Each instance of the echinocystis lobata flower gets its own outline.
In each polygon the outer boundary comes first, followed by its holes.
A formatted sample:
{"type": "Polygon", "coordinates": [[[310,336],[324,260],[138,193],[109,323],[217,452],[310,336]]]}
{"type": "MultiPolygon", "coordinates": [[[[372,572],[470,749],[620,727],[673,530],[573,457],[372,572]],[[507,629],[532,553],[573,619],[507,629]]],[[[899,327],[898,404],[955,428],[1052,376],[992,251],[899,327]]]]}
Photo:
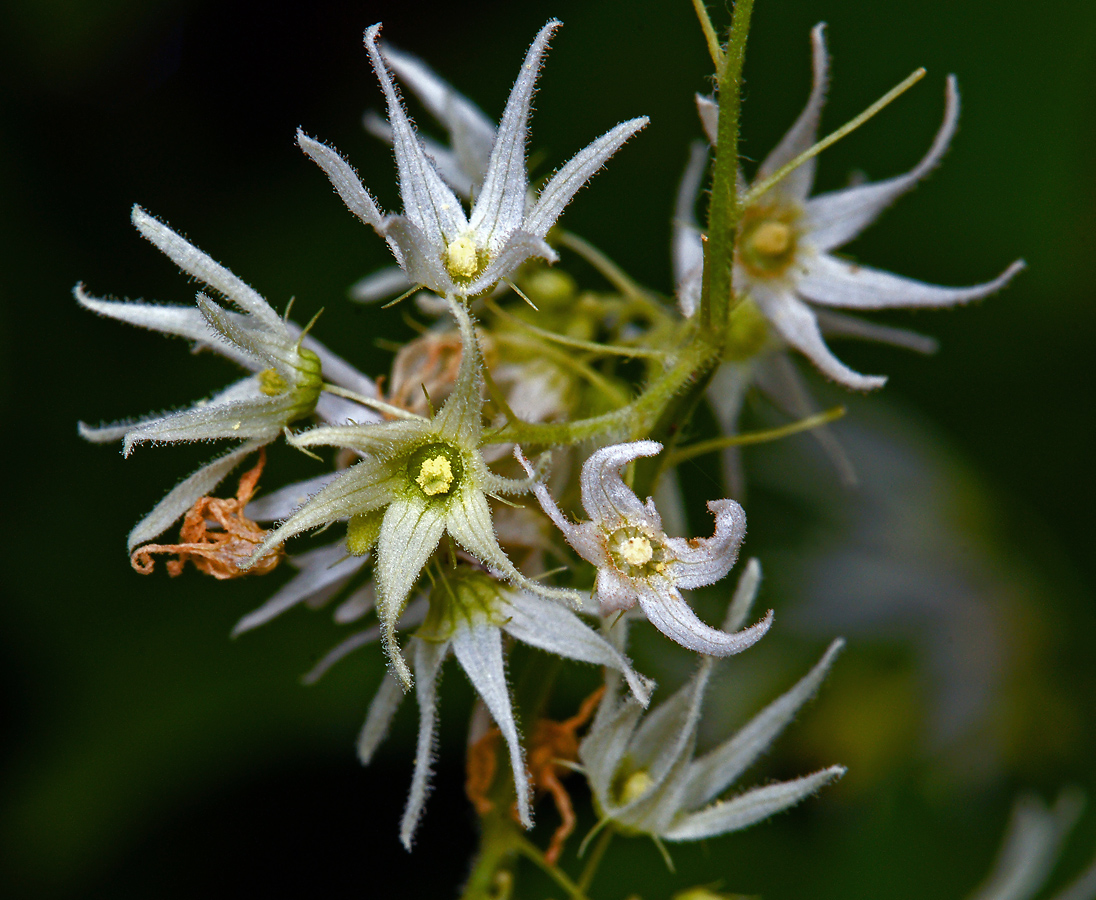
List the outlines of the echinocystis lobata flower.
{"type": "Polygon", "coordinates": [[[79,284],[74,292],[79,304],[101,315],[158,331],[187,338],[240,364],[253,373],[210,398],[182,411],[96,427],[80,423],[80,435],[96,443],[123,439],[125,456],[141,442],[163,443],[225,439],[243,440],[242,444],[203,467],[179,484],[129,533],[129,550],[165,531],[199,499],[213,490],[250,452],[280,437],[288,424],[315,413],[329,422],[341,421],[351,406],[358,420],[378,419],[375,413],[337,397],[321,396],[324,376],[353,392],[376,395],[374,383],[277,313],[260,294],[171,229],[135,205],[131,217],[138,230],[186,272],[230,300],[242,313],[227,310],[200,291],[194,307],[111,301],[90,297],[79,284]]]}
{"type": "MultiPolygon", "coordinates": [[[[524,643],[553,654],[578,661],[609,667],[625,676],[637,706],[646,707],[654,683],[635,673],[628,659],[574,613],[555,601],[502,585],[483,573],[466,566],[444,572],[431,592],[427,617],[410,643],[420,721],[412,784],[400,831],[401,840],[409,850],[429,789],[437,711],[437,682],[441,667],[451,648],[507,742],[517,797],[517,809],[521,823],[527,828],[532,826],[530,786],[507,683],[503,650],[503,632],[524,643]]],[[[387,731],[404,693],[397,680],[388,674],[375,697],[359,738],[358,753],[363,764],[368,764],[387,731]]]]}
{"type": "MultiPolygon", "coordinates": [[[[711,584],[723,578],[735,563],[745,531],[745,515],[739,503],[728,499],[708,501],[708,509],[717,517],[713,538],[688,540],[665,535],[658,511],[650,498],[644,505],[621,478],[621,469],[636,458],[657,455],[663,447],[655,441],[641,441],[602,448],[591,455],[583,465],[580,482],[582,503],[591,520],[574,524],[563,515],[542,483],[532,487],[540,504],[579,556],[597,566],[596,595],[602,614],[628,609],[638,602],[650,622],[671,639],[693,651],[721,657],[741,652],[761,638],[771,625],[772,610],[758,624],[734,634],[716,630],[699,620],[679,591],[711,584]]],[[[532,478],[533,470],[518,452],[517,457],[532,478]]]]}
{"type": "Polygon", "coordinates": [[[395,627],[411,590],[445,533],[495,574],[534,592],[575,601],[576,593],[542,586],[520,574],[498,544],[486,495],[528,492],[531,482],[498,476],[487,468],[481,452],[481,358],[470,314],[458,300],[450,298],[450,307],[460,326],[463,350],[456,384],[441,410],[429,418],[391,408],[403,416],[395,421],[357,426],[317,427],[289,439],[297,447],[333,446],[352,450],[364,457],[323,487],[272,533],[256,551],[252,560],[299,533],[349,518],[347,545],[353,555],[364,555],[376,548],[375,574],[378,590],[378,610],[385,646],[395,672],[406,687],[411,687],[411,674],[395,642],[395,627]]]}
{"type": "Polygon", "coordinates": [[[551,34],[561,24],[553,19],[543,27],[528,52],[506,106],[492,149],[480,194],[467,218],[457,196],[442,178],[434,161],[428,156],[405,111],[377,42],[381,25],[373,25],[365,32],[365,44],[386,98],[404,209],[403,215],[383,215],[350,166],[334,150],[298,132],[298,144],[326,173],[347,207],[385,239],[411,284],[426,286],[440,295],[473,296],[492,287],[533,256],[555,262],[556,255],[544,238],[573,196],[627,139],[647,124],[646,117],[621,123],[578,153],[553,176],[531,205],[527,204],[529,187],[525,156],[529,115],[536,77],[551,34]]]}
{"type": "MultiPolygon", "coordinates": [[[[790,807],[842,775],[846,769],[836,765],[798,779],[755,787],[727,801],[716,800],[767,748],[819,686],[844,642],[836,639],[816,666],[786,693],[763,710],[732,737],[697,759],[694,755],[703,697],[716,660],[710,657],[703,660],[693,678],[668,699],[646,713],[631,698],[620,699],[613,690],[607,692],[579,753],[602,825],[611,824],[627,834],[646,834],[665,841],[693,841],[742,829],[790,807]]],[[[752,560],[743,575],[723,627],[731,631],[742,626],[759,583],[760,567],[752,560]]]]}
{"type": "MultiPolygon", "coordinates": [[[[822,337],[822,326],[871,338],[871,330],[830,309],[940,308],[979,299],[1001,289],[1024,265],[1016,261],[994,280],[970,287],[954,288],[934,286],[842,260],[832,252],[855,238],[901,195],[915,186],[941,160],[955,131],[960,105],[954,76],[948,76],[944,120],[926,156],[906,174],[810,197],[816,162],[812,156],[744,209],[736,244],[734,291],[750,299],[779,338],[808,357],[824,375],[852,389],[867,390],[883,386],[886,377],[861,375],[838,361],[822,337]]],[[[828,67],[823,24],[812,30],[814,84],[805,110],[757,170],[757,183],[771,176],[814,144],[827,89],[828,67]]],[[[699,301],[702,279],[700,232],[681,222],[675,244],[682,275],[678,290],[681,309],[690,316],[699,301]]],[[[712,98],[697,97],[701,119],[711,144],[716,145],[718,107],[712,98]]],[[[691,211],[692,202],[685,202],[682,206],[691,211]]]]}

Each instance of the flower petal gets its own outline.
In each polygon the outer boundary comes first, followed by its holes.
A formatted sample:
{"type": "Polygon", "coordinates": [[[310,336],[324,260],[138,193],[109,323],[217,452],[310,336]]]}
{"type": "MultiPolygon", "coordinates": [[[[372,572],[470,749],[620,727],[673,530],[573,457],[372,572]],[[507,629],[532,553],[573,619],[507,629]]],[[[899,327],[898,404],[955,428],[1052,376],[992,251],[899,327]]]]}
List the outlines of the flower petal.
{"type": "Polygon", "coordinates": [[[127,457],[135,446],[143,442],[164,443],[186,442],[233,438],[261,440],[266,443],[276,439],[290,419],[297,402],[290,392],[276,397],[200,405],[136,425],[125,435],[123,453],[127,457]]]}
{"type": "Polygon", "coordinates": [[[718,123],[719,109],[718,104],[713,97],[696,94],[695,100],[701,124],[711,146],[715,147],[718,142],[718,123]]]}
{"type": "Polygon", "coordinates": [[[819,662],[792,688],[765,708],[731,738],[701,758],[693,762],[689,770],[682,808],[694,809],[710,802],[738,778],[767,748],[789,723],[803,705],[814,695],[844,644],[843,640],[837,639],[830,646],[819,662]]]}
{"type": "Polygon", "coordinates": [[[451,639],[453,649],[458,660],[493,717],[508,747],[517,799],[517,811],[520,822],[527,829],[532,827],[530,781],[514,719],[503,659],[500,628],[486,622],[479,622],[469,626],[458,627],[451,639]]]}
{"type": "Polygon", "coordinates": [[[332,472],[287,485],[248,503],[244,510],[250,519],[261,522],[269,522],[286,518],[302,506],[311,497],[338,477],[340,473],[332,472]]]}
{"type": "Polygon", "coordinates": [[[675,588],[664,582],[661,591],[639,584],[638,601],[649,621],[660,631],[672,640],[691,650],[708,655],[722,657],[736,654],[750,647],[764,636],[771,624],[773,614],[771,609],[762,620],[753,626],[731,634],[712,628],[700,620],[675,588]]]}
{"type": "Polygon", "coordinates": [[[611,694],[607,692],[601,703],[597,717],[579,747],[579,758],[585,770],[588,782],[600,808],[607,811],[617,806],[614,783],[618,769],[628,749],[628,745],[643,712],[641,705],[630,698],[614,708],[611,694]]]}
{"type": "Polygon", "coordinates": [[[528,184],[525,156],[529,114],[536,81],[551,36],[562,23],[552,18],[540,31],[528,51],[508,99],[492,150],[481,194],[472,211],[469,224],[477,237],[477,242],[495,252],[506,242],[510,234],[521,226],[524,217],[528,184]]]}
{"type": "MultiPolygon", "coordinates": [[[[377,642],[380,636],[380,625],[374,625],[348,637],[337,645],[315,664],[312,669],[302,677],[302,683],[309,685],[316,683],[334,665],[358,648],[377,642]]],[[[407,629],[421,624],[428,610],[427,598],[421,597],[409,604],[399,622],[399,629],[407,629]]]]}
{"type": "Polygon", "coordinates": [[[762,576],[761,566],[757,558],[750,558],[739,577],[737,585],[722,626],[723,630],[727,632],[736,632],[744,625],[757,594],[762,576]]]}
{"type": "Polygon", "coordinates": [[[339,582],[345,582],[361,568],[367,561],[359,557],[349,556],[344,540],[296,557],[295,562],[302,570],[279,590],[260,607],[241,618],[232,631],[233,638],[264,624],[309,597],[339,582]]]}
{"type": "Polygon", "coordinates": [[[582,503],[593,522],[603,529],[612,530],[626,524],[632,525],[641,524],[655,531],[661,532],[661,520],[652,503],[644,505],[620,477],[623,467],[639,457],[652,457],[662,451],[662,445],[654,441],[637,441],[605,447],[596,451],[583,463],[580,479],[582,503]]]}
{"type": "Polygon", "coordinates": [[[461,172],[473,183],[481,185],[486,174],[496,134],[496,126],[478,107],[433,72],[421,59],[383,45],[380,52],[403,85],[410,89],[432,115],[444,125],[449,134],[454,156],[459,163],[461,172]]]}
{"type": "Polygon", "coordinates": [[[369,765],[377,748],[387,735],[392,720],[405,694],[399,682],[388,673],[383,678],[369,709],[367,717],[357,739],[357,755],[362,765],[369,765]]]}
{"type": "Polygon", "coordinates": [[[414,287],[400,267],[396,266],[387,266],[376,271],[356,282],[349,290],[349,295],[352,300],[364,303],[371,303],[386,299],[405,292],[414,287]]]}
{"type": "Polygon", "coordinates": [[[731,800],[716,804],[704,810],[684,816],[673,826],[663,833],[662,838],[671,841],[693,841],[743,829],[795,805],[827,784],[842,776],[846,770],[843,766],[833,766],[808,776],[753,789],[731,800]]]}
{"type": "Polygon", "coordinates": [[[505,242],[478,278],[460,289],[463,296],[473,296],[489,288],[501,280],[511,275],[530,258],[537,257],[551,263],[558,261],[558,255],[543,238],[519,229],[508,234],[505,242]]]}
{"type": "Polygon", "coordinates": [[[577,192],[629,138],[648,124],[648,117],[640,117],[619,124],[583,149],[561,168],[541,191],[531,212],[525,220],[524,229],[535,236],[544,237],[577,192]]]}
{"type": "Polygon", "coordinates": [[[131,220],[144,237],[154,244],[188,274],[215,289],[268,328],[275,330],[284,329],[282,319],[262,296],[227,269],[222,266],[171,229],[135,205],[132,210],[131,220]]]}
{"type": "Polygon", "coordinates": [[[161,534],[188,511],[200,498],[210,493],[245,457],[263,445],[263,441],[247,441],[194,472],[168,493],[131,531],[127,539],[127,547],[129,551],[161,534]]]}
{"type": "Polygon", "coordinates": [[[948,76],[946,91],[946,105],[944,119],[929,151],[919,163],[906,174],[882,181],[856,186],[810,198],[804,205],[804,222],[810,244],[819,251],[826,252],[849,242],[876,219],[881,212],[901,195],[910,189],[940,161],[955,131],[959,110],[959,99],[954,76],[948,76]]]}
{"type": "Polygon", "coordinates": [[[398,676],[409,688],[410,676],[395,640],[396,625],[404,609],[409,594],[425,565],[436,549],[445,528],[445,514],[434,504],[428,503],[421,497],[409,496],[393,500],[385,512],[376,549],[375,575],[378,589],[378,616],[384,627],[384,641],[386,650],[398,676]]]}
{"type": "Polygon", "coordinates": [[[376,46],[381,25],[375,24],[365,31],[365,45],[374,69],[386,98],[389,121],[393,130],[393,142],[405,215],[413,222],[439,254],[468,226],[459,200],[438,174],[432,161],[427,157],[407,116],[386,64],[376,46]]]}
{"type": "MultiPolygon", "coordinates": [[[[537,481],[532,486],[533,492],[545,513],[562,533],[567,541],[582,558],[592,563],[600,569],[607,563],[608,559],[601,541],[597,539],[598,529],[591,523],[573,524],[559,509],[543,482],[537,481]]],[[[536,477],[535,471],[523,455],[519,447],[515,447],[514,455],[531,479],[536,477]]]]}
{"type": "MultiPolygon", "coordinates": [[[[766,158],[758,169],[756,181],[764,180],[816,143],[819,121],[825,101],[828,84],[828,59],[825,41],[825,23],[820,23],[811,30],[813,80],[811,93],[806,106],[796,121],[774,149],[766,158]]],[[[813,184],[817,157],[812,157],[790,173],[773,189],[796,202],[801,203],[807,199],[813,184]]]]}
{"type": "Polygon", "coordinates": [[[385,228],[385,236],[391,250],[412,284],[422,285],[443,296],[455,293],[459,290],[442,265],[441,254],[446,245],[435,245],[410,218],[403,216],[388,216],[385,228]]]}
{"type": "Polygon", "coordinates": [[[678,189],[673,223],[672,256],[674,280],[680,309],[685,317],[690,317],[699,303],[702,288],[704,252],[701,229],[697,222],[695,210],[708,160],[708,146],[697,140],[691,145],[689,158],[678,189]]]}
{"type": "Polygon", "coordinates": [[[936,352],[940,346],[935,338],[906,329],[877,324],[854,316],[836,312],[831,309],[814,309],[815,317],[824,336],[828,338],[833,336],[865,340],[889,345],[928,355],[936,352]]]}
{"type": "Polygon", "coordinates": [[[730,570],[737,559],[739,549],[746,532],[746,517],[743,509],[736,501],[729,499],[707,501],[708,510],[716,516],[715,531],[712,538],[695,538],[688,541],[681,538],[668,538],[666,544],[677,559],[667,565],[666,574],[679,588],[688,589],[711,584],[723,578],[730,570]]]}
{"type": "Polygon", "coordinates": [[[765,316],[782,338],[791,346],[805,355],[827,377],[851,389],[866,391],[881,388],[886,382],[886,376],[867,376],[859,374],[840,362],[824,342],[814,313],[807,304],[786,291],[765,291],[755,288],[752,295],[765,316]]]}
{"type": "MultiPolygon", "coordinates": [[[[602,616],[608,616],[614,613],[634,607],[638,599],[638,595],[634,581],[627,578],[608,565],[608,560],[599,546],[600,561],[589,560],[598,566],[595,585],[595,593],[597,598],[599,611],[602,616]]],[[[587,558],[575,544],[569,540],[580,554],[587,558]]]]}
{"type": "Polygon", "coordinates": [[[362,222],[374,228],[379,234],[383,234],[384,216],[369,192],[365,189],[353,167],[334,149],[307,136],[302,129],[298,128],[296,138],[299,147],[307,155],[324,171],[336,192],[350,211],[356,215],[362,222]]]}
{"type": "Polygon", "coordinates": [[[1015,262],[996,278],[988,282],[968,287],[953,288],[933,285],[841,260],[827,254],[820,254],[808,263],[806,270],[796,284],[796,291],[812,302],[828,306],[855,309],[918,308],[946,307],[982,298],[1003,288],[1025,265],[1022,260],[1015,262]]]}
{"type": "Polygon", "coordinates": [[[405,848],[410,852],[415,829],[420,819],[429,789],[429,782],[434,754],[434,739],[437,705],[436,687],[440,669],[450,645],[446,642],[436,644],[425,641],[417,640],[415,646],[416,695],[420,713],[420,720],[413,777],[407,804],[401,821],[400,838],[405,848]]]}
{"type": "Polygon", "coordinates": [[[512,592],[505,595],[509,603],[507,610],[509,618],[502,628],[522,642],[559,656],[612,668],[622,673],[636,699],[644,706],[648,705],[654,683],[635,672],[629,660],[599,634],[583,622],[575,613],[556,602],[522,592],[512,592]]]}

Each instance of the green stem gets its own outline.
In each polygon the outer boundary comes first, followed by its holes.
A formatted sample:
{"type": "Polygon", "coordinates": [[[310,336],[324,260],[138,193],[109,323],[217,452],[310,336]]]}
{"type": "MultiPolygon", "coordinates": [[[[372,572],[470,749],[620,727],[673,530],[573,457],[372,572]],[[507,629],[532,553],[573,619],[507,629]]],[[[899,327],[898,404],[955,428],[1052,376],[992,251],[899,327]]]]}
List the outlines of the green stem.
{"type": "Polygon", "coordinates": [[[700,332],[715,335],[721,343],[724,338],[733,301],[732,272],[736,233],[742,210],[737,193],[738,147],[742,75],[753,0],[737,0],[721,69],[718,73],[719,118],[709,213],[702,294],[697,314],[700,332]]]}
{"type": "Polygon", "coordinates": [[[461,900],[497,900],[500,875],[513,865],[518,849],[513,840],[515,826],[501,815],[492,814],[483,818],[479,850],[473,864],[472,870],[461,894],[461,900]]]}
{"type": "Polygon", "coordinates": [[[540,849],[522,836],[518,835],[515,839],[515,849],[532,862],[568,893],[572,900],[588,900],[582,888],[577,885],[557,866],[547,861],[540,849]]]}
{"type": "Polygon", "coordinates": [[[856,117],[824,138],[783,166],[772,175],[751,187],[741,201],[742,208],[747,208],[794,170],[804,163],[864,124],[925,76],[926,72],[925,68],[919,68],[856,117]]]}
{"type": "Polygon", "coordinates": [[[692,0],[693,6],[696,13],[708,47],[709,53],[712,59],[715,71],[720,73],[724,64],[724,56],[722,48],[719,43],[718,38],[703,0],[692,0]]]}
{"type": "Polygon", "coordinates": [[[615,832],[610,824],[601,833],[584,867],[577,885],[579,890],[583,892],[588,891],[595,875],[615,832]]]}
{"type": "Polygon", "coordinates": [[[673,467],[687,460],[712,452],[734,446],[743,446],[776,440],[822,426],[842,417],[846,411],[844,407],[835,407],[821,413],[775,428],[716,438],[695,443],[688,446],[669,455],[665,466],[673,467]]]}

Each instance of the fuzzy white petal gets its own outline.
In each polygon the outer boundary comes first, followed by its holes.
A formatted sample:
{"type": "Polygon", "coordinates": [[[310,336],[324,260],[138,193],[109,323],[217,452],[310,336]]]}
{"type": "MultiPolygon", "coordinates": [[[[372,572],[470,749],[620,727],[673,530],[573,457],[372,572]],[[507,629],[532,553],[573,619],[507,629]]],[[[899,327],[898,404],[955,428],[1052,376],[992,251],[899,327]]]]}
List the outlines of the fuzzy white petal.
{"type": "Polygon", "coordinates": [[[708,510],[714,514],[716,519],[714,535],[710,538],[697,538],[687,541],[680,538],[669,538],[666,545],[676,558],[667,565],[666,573],[679,588],[688,589],[711,584],[723,578],[733,566],[746,531],[746,518],[744,510],[736,501],[729,499],[707,501],[708,510]]]}
{"type": "Polygon", "coordinates": [[[583,465],[580,480],[582,504],[595,523],[602,528],[613,529],[625,524],[640,523],[656,531],[661,531],[661,521],[652,503],[644,505],[622,479],[620,472],[623,467],[637,458],[654,456],[661,452],[662,445],[654,441],[638,441],[629,443],[613,445],[594,452],[583,465]]]}
{"type": "Polygon", "coordinates": [[[436,644],[425,641],[415,640],[415,655],[416,695],[419,707],[420,720],[413,776],[407,804],[401,821],[400,838],[406,850],[411,851],[414,832],[420,819],[428,792],[434,754],[434,738],[437,708],[437,683],[440,668],[449,649],[448,642],[436,644]]]}
{"type": "Polygon", "coordinates": [[[368,711],[367,716],[357,740],[357,754],[362,765],[369,765],[376,750],[387,735],[393,718],[404,697],[402,686],[391,675],[385,674],[368,711]]]}
{"type": "Polygon", "coordinates": [[[387,266],[361,279],[352,286],[349,291],[350,298],[358,302],[369,303],[387,299],[410,290],[413,286],[402,269],[397,266],[387,266]]]}
{"type": "Polygon", "coordinates": [[[695,209],[699,196],[708,158],[708,146],[698,141],[691,145],[689,159],[678,188],[672,232],[672,252],[673,274],[679,306],[684,316],[691,317],[699,303],[702,288],[704,248],[700,226],[697,221],[695,209]]]}
{"type": "Polygon", "coordinates": [[[327,175],[336,192],[350,211],[354,213],[361,221],[375,229],[379,233],[383,232],[384,217],[373,198],[365,188],[351,165],[334,149],[307,136],[302,130],[298,128],[296,136],[298,145],[327,175]]]}
{"type": "Polygon", "coordinates": [[[731,634],[712,628],[699,619],[678,591],[670,585],[664,585],[660,591],[643,585],[638,592],[638,601],[648,619],[658,630],[677,643],[696,652],[712,656],[723,657],[736,654],[750,647],[764,636],[771,625],[773,613],[771,609],[762,620],[753,626],[731,634]]]}

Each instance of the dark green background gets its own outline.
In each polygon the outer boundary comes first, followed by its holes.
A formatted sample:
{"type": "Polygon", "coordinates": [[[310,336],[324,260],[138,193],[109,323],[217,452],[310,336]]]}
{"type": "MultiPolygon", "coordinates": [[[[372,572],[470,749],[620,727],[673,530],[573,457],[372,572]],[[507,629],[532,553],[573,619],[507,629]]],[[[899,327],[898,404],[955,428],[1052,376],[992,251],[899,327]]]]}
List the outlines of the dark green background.
{"type": "MultiPolygon", "coordinates": [[[[227,631],[284,577],[217,585],[197,576],[139,578],[123,553],[127,528],[210,449],[141,447],[131,459],[77,440],[75,420],[102,421],[184,403],[228,382],[228,364],[78,310],[69,291],[80,280],[95,294],[187,303],[192,288],[129,224],[129,205],[139,201],[281,306],[295,295],[299,321],[324,307],[319,336],[373,375],[389,364],[375,337],[408,338],[402,310],[355,307],[342,298],[349,283],[387,259],[383,244],[345,212],[291,138],[296,125],[341,148],[384,204],[397,206],[390,154],[359,130],[359,114],[381,100],[359,39],[365,26],[383,19],[388,39],[421,55],[496,117],[526,45],[549,14],[564,19],[540,84],[531,147],[545,172],[620,119],[647,113],[653,121],[576,200],[565,221],[657,290],[669,291],[668,218],[687,143],[701,134],[690,101],[711,69],[688,2],[397,4],[9,0],[0,16],[0,292],[0,393],[6,408],[0,670],[3,778],[0,784],[0,889],[36,897],[235,896],[287,888],[338,896],[451,896],[472,845],[472,819],[461,794],[461,747],[470,691],[458,673],[444,684],[441,765],[417,853],[407,857],[395,836],[410,769],[412,717],[405,714],[374,769],[357,767],[352,740],[382,669],[379,651],[359,655],[308,691],[294,682],[338,637],[327,616],[299,611],[232,644],[227,631]]],[[[920,64],[930,77],[876,120],[823,157],[820,184],[835,188],[855,169],[880,178],[908,168],[926,148],[941,114],[944,74],[957,72],[964,102],[960,131],[943,167],[849,249],[868,263],[939,284],[984,281],[1020,255],[1030,267],[1010,289],[973,309],[890,318],[938,335],[944,349],[930,361],[894,350],[841,346],[853,366],[893,376],[883,395],[854,403],[850,418],[888,407],[932,436],[962,521],[1007,582],[1019,568],[1024,680],[1000,705],[1011,720],[1000,763],[981,778],[944,778],[905,714],[925,704],[915,663],[901,641],[856,638],[831,686],[756,778],[792,775],[815,763],[854,762],[846,781],[803,809],[741,835],[675,852],[681,877],[671,878],[648,842],[620,842],[598,882],[608,898],[639,890],[647,900],[700,880],[770,897],[963,897],[989,866],[1014,790],[1080,783],[1094,795],[1095,490],[1091,470],[1096,202],[1096,7],[1078,0],[758,1],[748,55],[743,154],[759,160],[796,115],[809,90],[808,28],[828,21],[834,80],[824,124],[835,128],[920,64]]],[[[782,562],[761,601],[778,610],[773,652],[803,664],[826,637],[778,637],[782,613],[798,602],[776,588],[794,581],[794,537],[805,530],[770,474],[750,499],[750,552],[782,562]]],[[[1068,851],[1067,873],[1096,846],[1096,814],[1089,813],[1068,851]]],[[[307,472],[305,461],[282,449],[272,459],[271,485],[307,472]]]]}

